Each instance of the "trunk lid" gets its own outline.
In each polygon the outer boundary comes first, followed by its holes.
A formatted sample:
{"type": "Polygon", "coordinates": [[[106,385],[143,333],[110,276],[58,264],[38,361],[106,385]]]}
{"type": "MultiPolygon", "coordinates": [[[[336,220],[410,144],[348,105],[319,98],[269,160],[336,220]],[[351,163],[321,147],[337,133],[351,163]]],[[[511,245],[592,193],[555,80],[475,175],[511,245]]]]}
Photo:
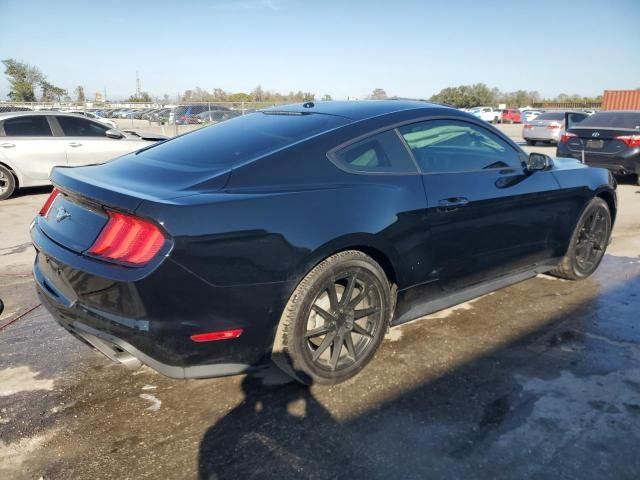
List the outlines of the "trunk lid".
{"type": "Polygon", "coordinates": [[[571,137],[567,143],[569,150],[576,153],[582,152],[609,155],[615,155],[628,148],[623,141],[614,139],[619,136],[637,134],[637,130],[633,129],[611,129],[605,128],[583,127],[576,126],[569,129],[568,132],[577,135],[576,137],[571,137]]]}
{"type": "Polygon", "coordinates": [[[59,167],[52,170],[51,179],[60,192],[52,203],[47,215],[36,217],[36,224],[46,236],[63,247],[78,253],[85,252],[95,241],[108,219],[105,208],[133,213],[144,200],[148,201],[169,203],[174,199],[199,193],[208,193],[218,191],[225,186],[230,171],[226,168],[207,168],[163,163],[131,154],[114,161],[99,165],[80,167],[59,167]]]}

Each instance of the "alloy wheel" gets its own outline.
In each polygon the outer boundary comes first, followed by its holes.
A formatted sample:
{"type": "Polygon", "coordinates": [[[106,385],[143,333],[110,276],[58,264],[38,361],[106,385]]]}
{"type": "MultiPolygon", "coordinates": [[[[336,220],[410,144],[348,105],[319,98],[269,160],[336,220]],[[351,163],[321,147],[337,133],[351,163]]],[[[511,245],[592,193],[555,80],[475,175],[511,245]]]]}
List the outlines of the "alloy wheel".
{"type": "Polygon", "coordinates": [[[375,346],[373,340],[379,328],[383,328],[382,297],[376,283],[369,272],[355,268],[340,274],[328,282],[316,297],[311,305],[304,334],[307,354],[314,365],[322,370],[337,371],[349,368],[367,355],[375,346]]]}
{"type": "Polygon", "coordinates": [[[576,246],[575,256],[577,265],[580,270],[584,272],[591,272],[598,264],[605,251],[610,229],[607,215],[602,206],[593,210],[584,220],[579,233],[576,246]]]}

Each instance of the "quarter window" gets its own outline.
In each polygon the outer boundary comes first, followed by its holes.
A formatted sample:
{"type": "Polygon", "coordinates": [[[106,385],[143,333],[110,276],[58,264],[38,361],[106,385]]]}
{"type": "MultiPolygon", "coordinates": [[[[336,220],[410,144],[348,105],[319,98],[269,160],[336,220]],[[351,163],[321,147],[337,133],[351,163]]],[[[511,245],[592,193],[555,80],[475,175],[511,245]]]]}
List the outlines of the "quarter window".
{"type": "Polygon", "coordinates": [[[399,130],[410,148],[421,170],[426,173],[461,172],[513,167],[518,167],[522,164],[519,153],[507,143],[492,132],[468,122],[444,119],[428,121],[402,126],[399,130]]]}
{"type": "Polygon", "coordinates": [[[92,121],[83,118],[67,116],[58,116],[57,119],[62,129],[65,136],[71,136],[106,137],[105,133],[109,128],[108,126],[104,126],[92,121]]]}
{"type": "Polygon", "coordinates": [[[345,168],[359,172],[382,173],[417,173],[416,168],[407,150],[394,130],[382,132],[347,146],[334,153],[333,158],[345,168]]]}
{"type": "Polygon", "coordinates": [[[21,116],[5,120],[3,125],[6,136],[53,136],[46,116],[42,115],[37,116],[21,116]]]}

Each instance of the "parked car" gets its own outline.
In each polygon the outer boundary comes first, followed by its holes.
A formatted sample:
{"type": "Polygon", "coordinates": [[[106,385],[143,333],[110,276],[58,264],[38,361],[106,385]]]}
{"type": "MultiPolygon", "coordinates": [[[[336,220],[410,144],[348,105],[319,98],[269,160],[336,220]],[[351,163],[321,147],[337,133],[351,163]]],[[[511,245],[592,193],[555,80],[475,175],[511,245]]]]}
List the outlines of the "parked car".
{"type": "Polygon", "coordinates": [[[498,123],[501,115],[501,111],[497,109],[490,107],[478,107],[471,110],[470,113],[479,118],[485,121],[492,123],[498,123]]]}
{"type": "Polygon", "coordinates": [[[523,110],[520,114],[524,116],[524,122],[530,122],[540,116],[543,112],[538,110],[523,110]]]}
{"type": "Polygon", "coordinates": [[[194,104],[192,105],[183,105],[175,107],[170,115],[169,122],[179,124],[194,124],[201,123],[200,119],[196,117],[200,113],[210,111],[231,112],[229,108],[211,104],[194,104]]]}
{"type": "Polygon", "coordinates": [[[588,117],[576,125],[569,120],[569,127],[558,143],[556,155],[560,157],[571,157],[579,159],[589,165],[607,168],[617,175],[623,175],[630,174],[635,175],[636,180],[640,185],[640,111],[602,111],[588,117]]]}
{"type": "Polygon", "coordinates": [[[111,128],[117,128],[116,123],[95,113],[79,110],[71,110],[67,112],[70,113],[86,116],[86,117],[104,124],[111,128]]]}
{"type": "Polygon", "coordinates": [[[500,123],[507,123],[511,124],[516,123],[522,123],[522,117],[521,112],[517,109],[505,109],[501,111],[500,123]]]}
{"type": "Polygon", "coordinates": [[[228,110],[210,110],[197,114],[195,117],[203,123],[207,123],[218,122],[230,119],[240,115],[240,112],[236,111],[228,110]]]}
{"type": "Polygon", "coordinates": [[[15,112],[11,113],[0,113],[0,201],[9,198],[18,188],[50,185],[49,175],[53,167],[85,165],[91,163],[99,163],[142,148],[157,141],[157,137],[152,141],[146,139],[150,137],[128,134],[81,115],[59,112],[15,112]]]}
{"type": "Polygon", "coordinates": [[[172,110],[171,108],[164,108],[150,115],[149,119],[153,122],[164,123],[168,123],[170,118],[170,114],[172,110]]]}
{"type": "Polygon", "coordinates": [[[467,113],[425,102],[373,101],[365,102],[324,102],[275,107],[183,135],[102,165],[54,169],[51,176],[55,189],[34,221],[31,233],[37,255],[33,273],[41,302],[64,327],[113,359],[134,367],[143,363],[171,377],[184,378],[238,374],[272,361],[301,382],[333,384],[348,379],[365,367],[382,341],[389,325],[394,326],[545,272],[575,280],[588,277],[596,269],[606,250],[616,209],[615,183],[606,170],[586,167],[574,159],[552,159],[540,153],[528,154],[499,130],[467,113]]]}
{"type": "Polygon", "coordinates": [[[578,123],[588,117],[587,114],[579,112],[549,111],[540,115],[534,120],[524,125],[523,128],[522,136],[528,145],[534,145],[538,142],[557,144],[564,133],[565,129],[565,116],[569,116],[571,123],[578,123]]]}

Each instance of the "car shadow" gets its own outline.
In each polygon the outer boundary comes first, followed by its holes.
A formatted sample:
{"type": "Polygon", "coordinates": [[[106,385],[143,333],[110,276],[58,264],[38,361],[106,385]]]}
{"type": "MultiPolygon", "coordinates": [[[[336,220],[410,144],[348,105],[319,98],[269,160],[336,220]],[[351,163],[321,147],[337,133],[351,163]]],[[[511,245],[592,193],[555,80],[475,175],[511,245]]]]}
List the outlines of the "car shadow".
{"type": "MultiPolygon", "coordinates": [[[[530,303],[531,312],[544,318],[535,328],[519,331],[517,321],[505,328],[504,322],[491,322],[493,308],[499,308],[501,300],[488,299],[485,318],[476,326],[466,323],[469,335],[487,326],[506,339],[497,348],[486,348],[448,368],[435,365],[422,370],[436,373],[412,380],[410,388],[398,388],[380,401],[372,400],[383,385],[376,382],[310,388],[294,383],[266,387],[262,379],[248,375],[243,382],[244,401],[206,431],[198,452],[199,479],[398,478],[495,478],[640,478],[640,462],[633,446],[640,443],[640,368],[640,331],[636,328],[640,274],[640,259],[607,256],[606,274],[584,281],[580,288],[593,294],[551,314],[539,312],[539,302],[551,302],[574,291],[574,283],[544,278],[532,282],[549,282],[530,303]],[[323,404],[340,405],[339,395],[351,403],[357,397],[355,414],[339,418],[323,404]]],[[[413,374],[403,366],[402,354],[397,352],[382,381],[394,384],[396,378],[413,374]]],[[[433,339],[427,331],[423,338],[411,338],[413,348],[431,349],[444,348],[436,332],[433,339]]],[[[531,289],[535,297],[535,286],[518,285],[519,290],[531,289]]],[[[414,355],[410,362],[427,361],[414,355]]],[[[362,373],[372,379],[371,371],[362,373]]]]}

